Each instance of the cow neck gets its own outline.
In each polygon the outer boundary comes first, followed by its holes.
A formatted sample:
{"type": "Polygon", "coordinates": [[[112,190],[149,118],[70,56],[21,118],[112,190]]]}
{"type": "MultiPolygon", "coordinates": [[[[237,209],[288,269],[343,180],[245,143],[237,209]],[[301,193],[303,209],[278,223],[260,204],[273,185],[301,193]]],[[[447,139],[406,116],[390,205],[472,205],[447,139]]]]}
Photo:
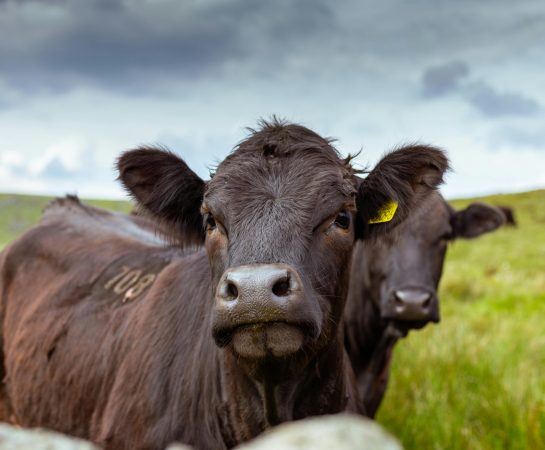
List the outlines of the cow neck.
{"type": "Polygon", "coordinates": [[[347,305],[348,313],[345,317],[345,338],[346,346],[350,356],[353,367],[357,374],[365,370],[368,366],[383,335],[387,328],[388,323],[381,318],[379,309],[372,300],[372,294],[371,290],[365,289],[355,297],[349,295],[347,305]]]}
{"type": "Polygon", "coordinates": [[[237,366],[238,362],[235,356],[227,351],[223,351],[222,360],[222,387],[224,406],[228,411],[229,428],[236,444],[254,437],[269,428],[283,422],[295,420],[309,416],[341,412],[346,409],[349,397],[355,396],[349,389],[345,372],[346,367],[342,342],[337,340],[319,354],[302,372],[302,376],[295,376],[288,381],[278,382],[265,379],[258,381],[251,377],[237,366]]]}
{"type": "Polygon", "coordinates": [[[374,347],[363,369],[357,373],[358,384],[361,397],[366,401],[371,398],[376,391],[376,382],[380,382],[380,379],[384,372],[389,366],[393,348],[397,342],[403,335],[395,326],[393,323],[389,322],[385,327],[383,327],[374,347]]]}
{"type": "Polygon", "coordinates": [[[393,348],[397,342],[403,335],[393,324],[381,318],[380,311],[373,299],[373,291],[365,286],[363,290],[349,296],[347,306],[349,312],[345,325],[345,342],[357,380],[359,395],[367,410],[367,413],[373,416],[382,396],[387,379],[393,348]]]}

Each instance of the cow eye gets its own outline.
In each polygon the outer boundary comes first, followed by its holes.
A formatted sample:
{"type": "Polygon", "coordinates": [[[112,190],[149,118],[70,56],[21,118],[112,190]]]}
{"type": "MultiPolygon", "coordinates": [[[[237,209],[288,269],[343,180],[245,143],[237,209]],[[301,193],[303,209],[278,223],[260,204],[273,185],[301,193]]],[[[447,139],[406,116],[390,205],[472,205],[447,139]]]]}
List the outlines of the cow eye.
{"type": "Polygon", "coordinates": [[[348,229],[350,225],[351,218],[349,213],[344,210],[339,212],[335,219],[334,224],[338,227],[344,229],[348,229]]]}
{"type": "Polygon", "coordinates": [[[217,225],[215,220],[213,216],[211,214],[207,214],[205,218],[205,222],[206,228],[208,231],[212,231],[212,230],[216,229],[217,225]]]}

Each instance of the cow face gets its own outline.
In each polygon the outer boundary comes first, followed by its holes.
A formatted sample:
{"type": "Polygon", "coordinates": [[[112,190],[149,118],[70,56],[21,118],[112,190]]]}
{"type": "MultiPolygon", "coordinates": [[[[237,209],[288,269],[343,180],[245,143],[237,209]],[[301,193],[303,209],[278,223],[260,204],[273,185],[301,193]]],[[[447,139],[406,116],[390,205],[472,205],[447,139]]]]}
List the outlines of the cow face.
{"type": "Polygon", "coordinates": [[[428,197],[414,214],[396,228],[395,232],[374,241],[362,244],[362,250],[355,254],[364,260],[356,263],[366,273],[360,277],[367,286],[367,296],[380,303],[376,305],[383,319],[394,321],[402,331],[423,327],[427,322],[439,322],[439,304],[437,290],[442,273],[444,261],[448,244],[458,238],[474,238],[496,229],[506,221],[505,213],[499,208],[481,203],[475,203],[460,211],[456,211],[446,203],[439,193],[434,193],[428,197]]]}
{"type": "Polygon", "coordinates": [[[235,354],[237,360],[270,366],[288,360],[291,366],[302,367],[322,349],[336,340],[345,302],[352,248],[355,240],[387,233],[410,214],[416,204],[426,198],[441,181],[448,162],[441,151],[426,147],[403,148],[386,156],[362,183],[358,183],[348,159],[341,159],[329,141],[303,127],[274,122],[251,134],[220,164],[209,183],[202,181],[180,160],[170,153],[153,149],[140,149],[125,153],[119,160],[120,177],[125,185],[145,209],[171,224],[184,240],[204,242],[208,255],[213,289],[212,328],[216,344],[235,354]],[[392,198],[399,203],[392,221],[368,225],[383,205],[392,198]]]}
{"type": "Polygon", "coordinates": [[[206,246],[210,260],[213,283],[216,287],[214,315],[214,337],[220,346],[230,346],[238,356],[251,359],[280,358],[302,350],[308,342],[313,346],[323,346],[321,339],[336,333],[331,324],[337,323],[341,313],[346,283],[345,277],[354,239],[354,223],[356,215],[356,185],[351,166],[340,158],[326,140],[303,128],[278,128],[255,134],[243,143],[220,165],[206,189],[201,210],[206,224],[206,246]]]}

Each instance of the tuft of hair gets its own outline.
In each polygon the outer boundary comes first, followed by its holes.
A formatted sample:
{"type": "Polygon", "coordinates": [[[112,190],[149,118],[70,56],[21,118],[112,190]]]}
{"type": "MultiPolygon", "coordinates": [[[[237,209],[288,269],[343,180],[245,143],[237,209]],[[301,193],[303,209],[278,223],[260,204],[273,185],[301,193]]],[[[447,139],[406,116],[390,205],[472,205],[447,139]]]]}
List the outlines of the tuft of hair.
{"type": "Polygon", "coordinates": [[[49,202],[44,208],[42,212],[43,214],[58,210],[60,208],[66,209],[73,208],[81,208],[82,204],[80,200],[77,195],[73,194],[68,194],[63,197],[57,197],[49,202]]]}
{"type": "Polygon", "coordinates": [[[344,159],[333,145],[336,140],[330,137],[323,137],[303,125],[288,122],[273,115],[270,120],[260,119],[256,128],[247,128],[248,135],[235,146],[232,153],[221,163],[227,165],[236,154],[238,158],[242,155],[252,156],[259,154],[268,159],[281,158],[301,154],[318,153],[323,157],[340,166],[345,172],[346,176],[350,176],[357,172],[352,169],[351,163],[354,157],[350,155],[344,159]]]}
{"type": "Polygon", "coordinates": [[[271,119],[267,120],[262,118],[258,120],[258,128],[247,127],[248,136],[238,143],[235,148],[243,148],[249,145],[253,147],[258,146],[262,148],[268,147],[274,148],[297,144],[307,144],[318,147],[329,147],[334,150],[337,156],[339,156],[338,151],[332,146],[336,139],[329,137],[323,137],[303,125],[292,123],[273,115],[271,119]]]}
{"type": "Polygon", "coordinates": [[[349,153],[343,160],[343,164],[346,166],[350,167],[353,174],[357,175],[367,173],[369,173],[368,169],[365,165],[363,168],[356,168],[354,164],[355,159],[360,156],[363,151],[363,148],[360,148],[359,150],[354,153],[349,153]]]}

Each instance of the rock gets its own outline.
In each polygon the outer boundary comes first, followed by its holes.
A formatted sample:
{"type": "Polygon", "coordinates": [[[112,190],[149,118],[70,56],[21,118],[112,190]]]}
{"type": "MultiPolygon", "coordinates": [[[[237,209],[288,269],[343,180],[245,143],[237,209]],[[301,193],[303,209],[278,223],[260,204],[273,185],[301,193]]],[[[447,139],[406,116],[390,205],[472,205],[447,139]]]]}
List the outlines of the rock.
{"type": "Polygon", "coordinates": [[[375,422],[361,417],[345,414],[317,417],[284,424],[274,428],[257,438],[235,448],[239,450],[333,450],[402,450],[401,446],[397,440],[390,435],[379,425],[375,422]]]}
{"type": "Polygon", "coordinates": [[[184,444],[178,443],[172,443],[174,444],[170,444],[166,449],[167,450],[193,450],[193,447],[188,446],[184,444]]]}
{"type": "Polygon", "coordinates": [[[98,448],[89,442],[77,438],[73,438],[50,431],[39,429],[25,429],[6,424],[0,423],[0,450],[72,450],[98,450],[98,448]]]}
{"type": "MultiPolygon", "coordinates": [[[[375,422],[361,417],[343,414],[328,416],[322,416],[283,424],[274,428],[255,439],[235,448],[235,450],[375,450],[402,450],[401,445],[375,422]]],[[[96,446],[89,442],[41,429],[25,429],[0,423],[0,450],[21,450],[25,449],[40,450],[100,450],[96,446]]],[[[168,446],[167,450],[193,450],[185,444],[174,443],[168,446]]]]}

